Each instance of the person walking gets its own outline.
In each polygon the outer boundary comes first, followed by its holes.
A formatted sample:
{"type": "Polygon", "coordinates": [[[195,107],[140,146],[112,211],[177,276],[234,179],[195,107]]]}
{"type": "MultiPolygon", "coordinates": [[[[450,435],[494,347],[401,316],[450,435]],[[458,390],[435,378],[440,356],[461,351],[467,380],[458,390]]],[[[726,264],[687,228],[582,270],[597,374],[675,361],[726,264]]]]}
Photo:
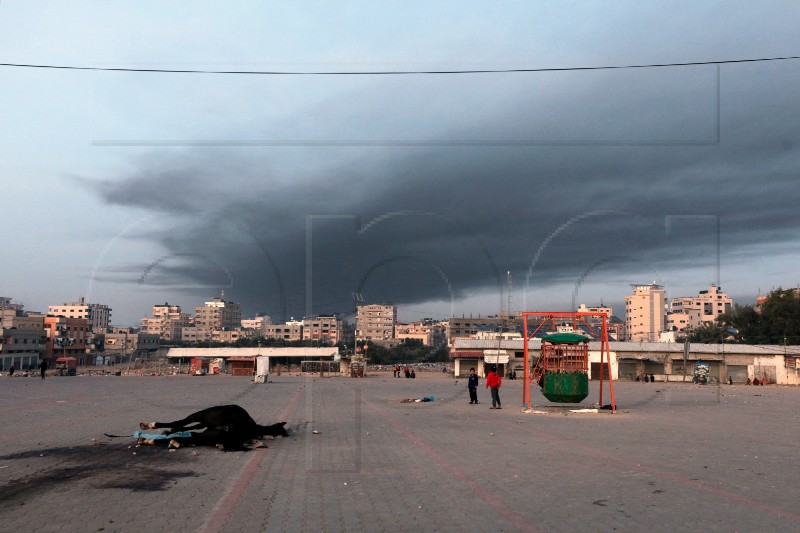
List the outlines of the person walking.
{"type": "Polygon", "coordinates": [[[469,404],[478,404],[477,391],[479,380],[474,368],[470,368],[470,372],[467,385],[469,392],[470,400],[469,404]]]}
{"type": "Polygon", "coordinates": [[[492,407],[489,409],[501,409],[501,402],[499,396],[499,389],[502,381],[496,370],[498,370],[493,366],[486,379],[486,387],[491,389],[492,407]]]}
{"type": "Polygon", "coordinates": [[[45,379],[45,374],[48,367],[47,361],[43,358],[39,366],[41,375],[41,379],[45,379]]]}

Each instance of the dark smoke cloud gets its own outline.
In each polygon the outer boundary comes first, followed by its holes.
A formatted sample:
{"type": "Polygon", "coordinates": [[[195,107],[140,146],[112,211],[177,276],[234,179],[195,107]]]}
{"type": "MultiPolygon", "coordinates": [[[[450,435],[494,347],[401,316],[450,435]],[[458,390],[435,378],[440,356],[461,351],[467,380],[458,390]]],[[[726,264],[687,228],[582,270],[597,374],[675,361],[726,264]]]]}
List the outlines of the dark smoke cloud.
{"type": "MultiPolygon", "coordinates": [[[[266,311],[276,318],[352,310],[352,292],[361,291],[367,300],[410,304],[435,300],[444,301],[503,286],[507,269],[541,287],[580,279],[594,269],[612,268],[617,281],[651,268],[661,272],[701,266],[714,270],[718,220],[723,261],[746,261],[767,243],[796,243],[800,133],[798,73],[795,62],[763,67],[774,82],[765,84],[757,71],[725,67],[721,80],[719,136],[717,140],[714,70],[683,72],[684,84],[673,92],[663,86],[670,73],[607,75],[584,81],[572,74],[543,100],[526,85],[504,79],[485,108],[472,104],[470,117],[448,97],[468,98],[463,78],[419,84],[386,119],[391,99],[404,91],[380,82],[353,89],[308,112],[314,123],[296,115],[294,129],[317,139],[402,139],[405,126],[417,140],[489,140],[485,146],[342,146],[154,148],[150,154],[135,161],[138,170],[113,178],[83,181],[108,203],[160,213],[167,226],[155,239],[170,253],[130,266],[126,275],[107,271],[107,279],[140,283],[144,270],[153,286],[171,285],[207,297],[210,290],[191,286],[220,287],[233,280],[225,295],[243,303],[247,312],[266,311]],[[431,111],[433,118],[411,120],[415,105],[431,111]],[[531,146],[497,146],[490,143],[538,140],[531,146]]],[[[482,91],[492,91],[490,80],[481,79],[482,91]]],[[[699,290],[714,279],[695,280],[699,290]]]]}

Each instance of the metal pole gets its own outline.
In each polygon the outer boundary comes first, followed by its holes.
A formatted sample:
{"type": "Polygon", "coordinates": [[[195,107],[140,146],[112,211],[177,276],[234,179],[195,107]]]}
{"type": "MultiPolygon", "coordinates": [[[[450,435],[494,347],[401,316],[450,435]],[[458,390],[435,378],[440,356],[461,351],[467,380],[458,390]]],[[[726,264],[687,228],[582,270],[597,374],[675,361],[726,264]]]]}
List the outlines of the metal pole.
{"type": "Polygon", "coordinates": [[[529,360],[528,337],[528,317],[527,313],[523,313],[523,336],[524,344],[523,348],[524,368],[523,402],[523,408],[528,409],[530,406],[530,375],[529,360]]]}

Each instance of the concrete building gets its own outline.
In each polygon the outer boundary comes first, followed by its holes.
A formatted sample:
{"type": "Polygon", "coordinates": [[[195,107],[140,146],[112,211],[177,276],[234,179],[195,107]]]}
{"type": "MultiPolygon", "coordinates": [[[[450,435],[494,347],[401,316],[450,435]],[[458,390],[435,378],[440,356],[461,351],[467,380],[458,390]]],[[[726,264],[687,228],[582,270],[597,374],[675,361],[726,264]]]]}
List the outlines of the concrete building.
{"type": "Polygon", "coordinates": [[[215,342],[231,344],[237,341],[243,337],[241,330],[237,329],[232,330],[213,330],[211,336],[211,342],[215,342]]]}
{"type": "Polygon", "coordinates": [[[380,341],[395,339],[395,325],[397,321],[397,309],[395,305],[381,304],[370,304],[357,307],[356,326],[356,338],[359,340],[367,340],[380,341]]]}
{"type": "Polygon", "coordinates": [[[302,335],[303,325],[302,321],[290,320],[283,324],[269,324],[264,327],[264,337],[269,338],[280,339],[288,341],[297,341],[302,340],[303,336],[302,335]]]}
{"type": "MultiPolygon", "coordinates": [[[[588,306],[581,303],[577,310],[578,312],[601,313],[606,315],[606,324],[610,340],[623,340],[626,338],[625,333],[625,322],[613,315],[613,308],[602,304],[598,306],[588,306]]],[[[587,322],[593,327],[602,326],[602,318],[598,317],[588,317],[587,322]]]]}
{"type": "Polygon", "coordinates": [[[340,319],[333,315],[321,315],[314,318],[302,320],[302,339],[309,341],[324,342],[332,345],[345,340],[346,323],[340,319]]]}
{"type": "Polygon", "coordinates": [[[270,317],[265,315],[258,315],[252,319],[242,319],[240,323],[241,329],[249,330],[255,333],[255,336],[264,336],[264,327],[272,323],[270,317]]]}
{"type": "Polygon", "coordinates": [[[452,347],[456,339],[463,339],[474,338],[479,331],[522,331],[523,323],[523,318],[519,315],[513,314],[510,316],[502,312],[501,314],[496,316],[482,317],[479,315],[476,317],[463,315],[460,317],[451,317],[446,324],[446,333],[448,345],[452,347]]]}
{"type": "Polygon", "coordinates": [[[697,297],[680,297],[671,299],[669,309],[670,313],[678,316],[670,322],[670,318],[668,316],[668,330],[683,331],[682,329],[673,330],[671,326],[678,326],[685,323],[684,330],[687,326],[692,329],[700,327],[704,323],[715,322],[718,316],[731,310],[733,305],[732,299],[718,287],[711,283],[706,290],[700,291],[697,297]]]}
{"type": "Polygon", "coordinates": [[[107,305],[86,303],[82,296],[78,302],[66,303],[59,305],[49,306],[48,315],[63,316],[69,318],[79,318],[86,319],[91,332],[106,328],[110,325],[111,310],[107,305]]]}
{"type": "Polygon", "coordinates": [[[44,317],[15,316],[3,319],[3,323],[0,329],[0,369],[5,372],[12,368],[19,369],[35,368],[45,350],[47,337],[44,328],[44,317]]]}
{"type": "Polygon", "coordinates": [[[42,357],[48,361],[48,366],[52,368],[57,357],[75,357],[80,365],[92,364],[87,353],[87,345],[91,337],[90,327],[86,318],[72,318],[61,316],[48,315],[43,318],[44,329],[46,338],[46,345],[42,357]]]}
{"type": "Polygon", "coordinates": [[[666,316],[667,312],[666,303],[666,292],[662,286],[654,283],[644,285],[632,285],[634,294],[625,296],[626,310],[626,333],[628,340],[634,341],[651,342],[657,341],[666,327],[666,316]]]}
{"type": "MultiPolygon", "coordinates": [[[[684,343],[640,342],[609,342],[609,352],[612,378],[616,380],[628,380],[643,379],[644,374],[653,375],[658,382],[682,382],[691,383],[695,368],[699,363],[709,368],[708,376],[712,383],[724,383],[730,380],[739,384],[755,379],[764,380],[769,384],[790,385],[800,385],[800,346],[766,345],[690,344],[686,353],[684,343]]],[[[483,376],[489,366],[498,366],[498,370],[506,375],[512,370],[516,370],[518,379],[523,379],[524,363],[523,338],[499,340],[487,339],[457,339],[450,357],[454,360],[455,377],[464,377],[468,375],[470,366],[476,368],[478,374],[483,376]]],[[[589,342],[589,378],[595,380],[599,378],[600,342],[589,342]]],[[[533,361],[540,356],[541,339],[529,339],[529,356],[533,361]]]]}
{"type": "Polygon", "coordinates": [[[205,327],[191,326],[181,327],[181,341],[191,344],[201,342],[211,342],[213,333],[214,330],[205,327]]]}
{"type": "Polygon", "coordinates": [[[152,318],[148,317],[143,318],[141,322],[141,333],[158,335],[162,340],[169,341],[178,341],[182,339],[182,328],[190,326],[191,318],[188,314],[182,313],[181,306],[166,304],[153,306],[152,311],[152,318]]]}
{"type": "Polygon", "coordinates": [[[137,359],[147,359],[159,348],[160,342],[159,336],[154,334],[138,332],[133,328],[111,328],[104,334],[105,338],[104,350],[102,356],[106,364],[114,363],[117,364],[126,362],[137,359]]]}
{"type": "Polygon", "coordinates": [[[204,306],[198,306],[195,310],[195,326],[212,330],[219,329],[236,329],[241,327],[241,308],[240,304],[224,300],[221,298],[215,298],[211,301],[207,301],[204,306]]]}

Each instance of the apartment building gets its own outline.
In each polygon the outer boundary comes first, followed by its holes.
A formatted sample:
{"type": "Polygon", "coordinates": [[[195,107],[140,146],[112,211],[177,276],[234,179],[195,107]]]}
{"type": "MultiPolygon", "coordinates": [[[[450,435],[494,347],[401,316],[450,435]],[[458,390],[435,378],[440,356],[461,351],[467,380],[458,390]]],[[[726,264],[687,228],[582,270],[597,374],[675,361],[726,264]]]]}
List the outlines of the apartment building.
{"type": "Polygon", "coordinates": [[[356,329],[356,338],[359,340],[370,340],[377,341],[390,340],[395,337],[395,325],[397,321],[397,309],[395,305],[377,304],[357,306],[356,329]]]}
{"type": "Polygon", "coordinates": [[[463,315],[460,317],[451,317],[446,324],[447,343],[452,347],[455,339],[464,338],[474,338],[480,331],[521,331],[523,326],[523,320],[521,315],[512,314],[511,317],[504,313],[496,316],[481,317],[479,314],[477,317],[463,315]]]}
{"type": "MultiPolygon", "coordinates": [[[[613,308],[602,304],[598,306],[589,306],[581,303],[577,310],[579,312],[584,312],[602,314],[606,315],[606,326],[610,339],[617,340],[621,340],[626,339],[625,322],[613,315],[613,308]]],[[[586,321],[594,328],[602,325],[602,317],[586,317],[586,321]]]]}
{"type": "Polygon", "coordinates": [[[714,284],[710,284],[707,290],[700,291],[696,297],[679,297],[670,299],[669,313],[678,315],[672,322],[685,320],[687,326],[691,328],[697,328],[705,322],[714,322],[722,314],[731,310],[733,305],[732,299],[718,287],[714,284]]]}
{"type": "Polygon", "coordinates": [[[335,344],[345,339],[345,333],[346,323],[340,319],[333,315],[321,315],[314,318],[302,320],[302,340],[322,342],[330,344],[335,344]]]}
{"type": "Polygon", "coordinates": [[[663,287],[654,282],[650,284],[638,285],[632,285],[633,294],[624,296],[626,307],[626,335],[630,341],[657,342],[666,327],[667,305],[666,292],[663,287]]]}
{"type": "Polygon", "coordinates": [[[196,307],[195,312],[195,326],[199,328],[203,328],[212,330],[233,329],[241,328],[241,308],[240,304],[224,300],[221,298],[215,298],[211,301],[205,302],[205,305],[196,307]]]}
{"type": "Polygon", "coordinates": [[[190,315],[182,313],[181,306],[166,304],[153,306],[152,311],[152,318],[148,317],[143,318],[141,322],[141,333],[157,335],[160,339],[167,341],[177,341],[182,339],[182,328],[190,326],[191,320],[190,315]]]}
{"type": "Polygon", "coordinates": [[[272,323],[270,317],[265,315],[258,315],[252,319],[242,319],[240,324],[242,329],[249,330],[253,332],[258,336],[263,336],[265,326],[272,323]]]}
{"type": "Polygon", "coordinates": [[[79,318],[86,319],[91,332],[106,328],[110,325],[111,310],[107,305],[99,304],[86,303],[82,296],[78,302],[64,303],[57,305],[49,306],[48,315],[63,316],[69,318],[79,318]]]}
{"type": "Polygon", "coordinates": [[[269,338],[280,339],[288,341],[294,341],[303,340],[302,332],[303,326],[302,321],[291,320],[283,324],[269,324],[264,326],[264,337],[269,338]]]}
{"type": "Polygon", "coordinates": [[[3,322],[0,328],[0,363],[3,371],[8,371],[12,366],[16,369],[32,368],[36,366],[45,348],[47,338],[44,329],[44,321],[43,317],[12,316],[3,318],[3,322]]]}
{"type": "Polygon", "coordinates": [[[181,341],[191,344],[201,342],[211,342],[214,329],[209,328],[192,325],[193,326],[186,326],[181,328],[181,341]]]}
{"type": "Polygon", "coordinates": [[[397,323],[395,329],[395,338],[399,340],[410,339],[415,339],[421,341],[423,345],[430,346],[440,346],[446,344],[446,326],[438,322],[431,319],[422,319],[422,320],[406,324],[402,323],[397,323]]]}
{"type": "Polygon", "coordinates": [[[121,363],[139,358],[143,359],[147,358],[160,347],[160,337],[154,334],[137,331],[133,328],[121,327],[108,328],[104,336],[104,356],[107,362],[121,363]]]}
{"type": "Polygon", "coordinates": [[[47,315],[43,317],[43,323],[46,339],[45,349],[41,358],[48,360],[49,366],[53,366],[55,358],[66,356],[77,358],[80,365],[90,364],[86,351],[87,345],[91,337],[90,327],[86,318],[73,318],[62,316],[47,315]]]}

